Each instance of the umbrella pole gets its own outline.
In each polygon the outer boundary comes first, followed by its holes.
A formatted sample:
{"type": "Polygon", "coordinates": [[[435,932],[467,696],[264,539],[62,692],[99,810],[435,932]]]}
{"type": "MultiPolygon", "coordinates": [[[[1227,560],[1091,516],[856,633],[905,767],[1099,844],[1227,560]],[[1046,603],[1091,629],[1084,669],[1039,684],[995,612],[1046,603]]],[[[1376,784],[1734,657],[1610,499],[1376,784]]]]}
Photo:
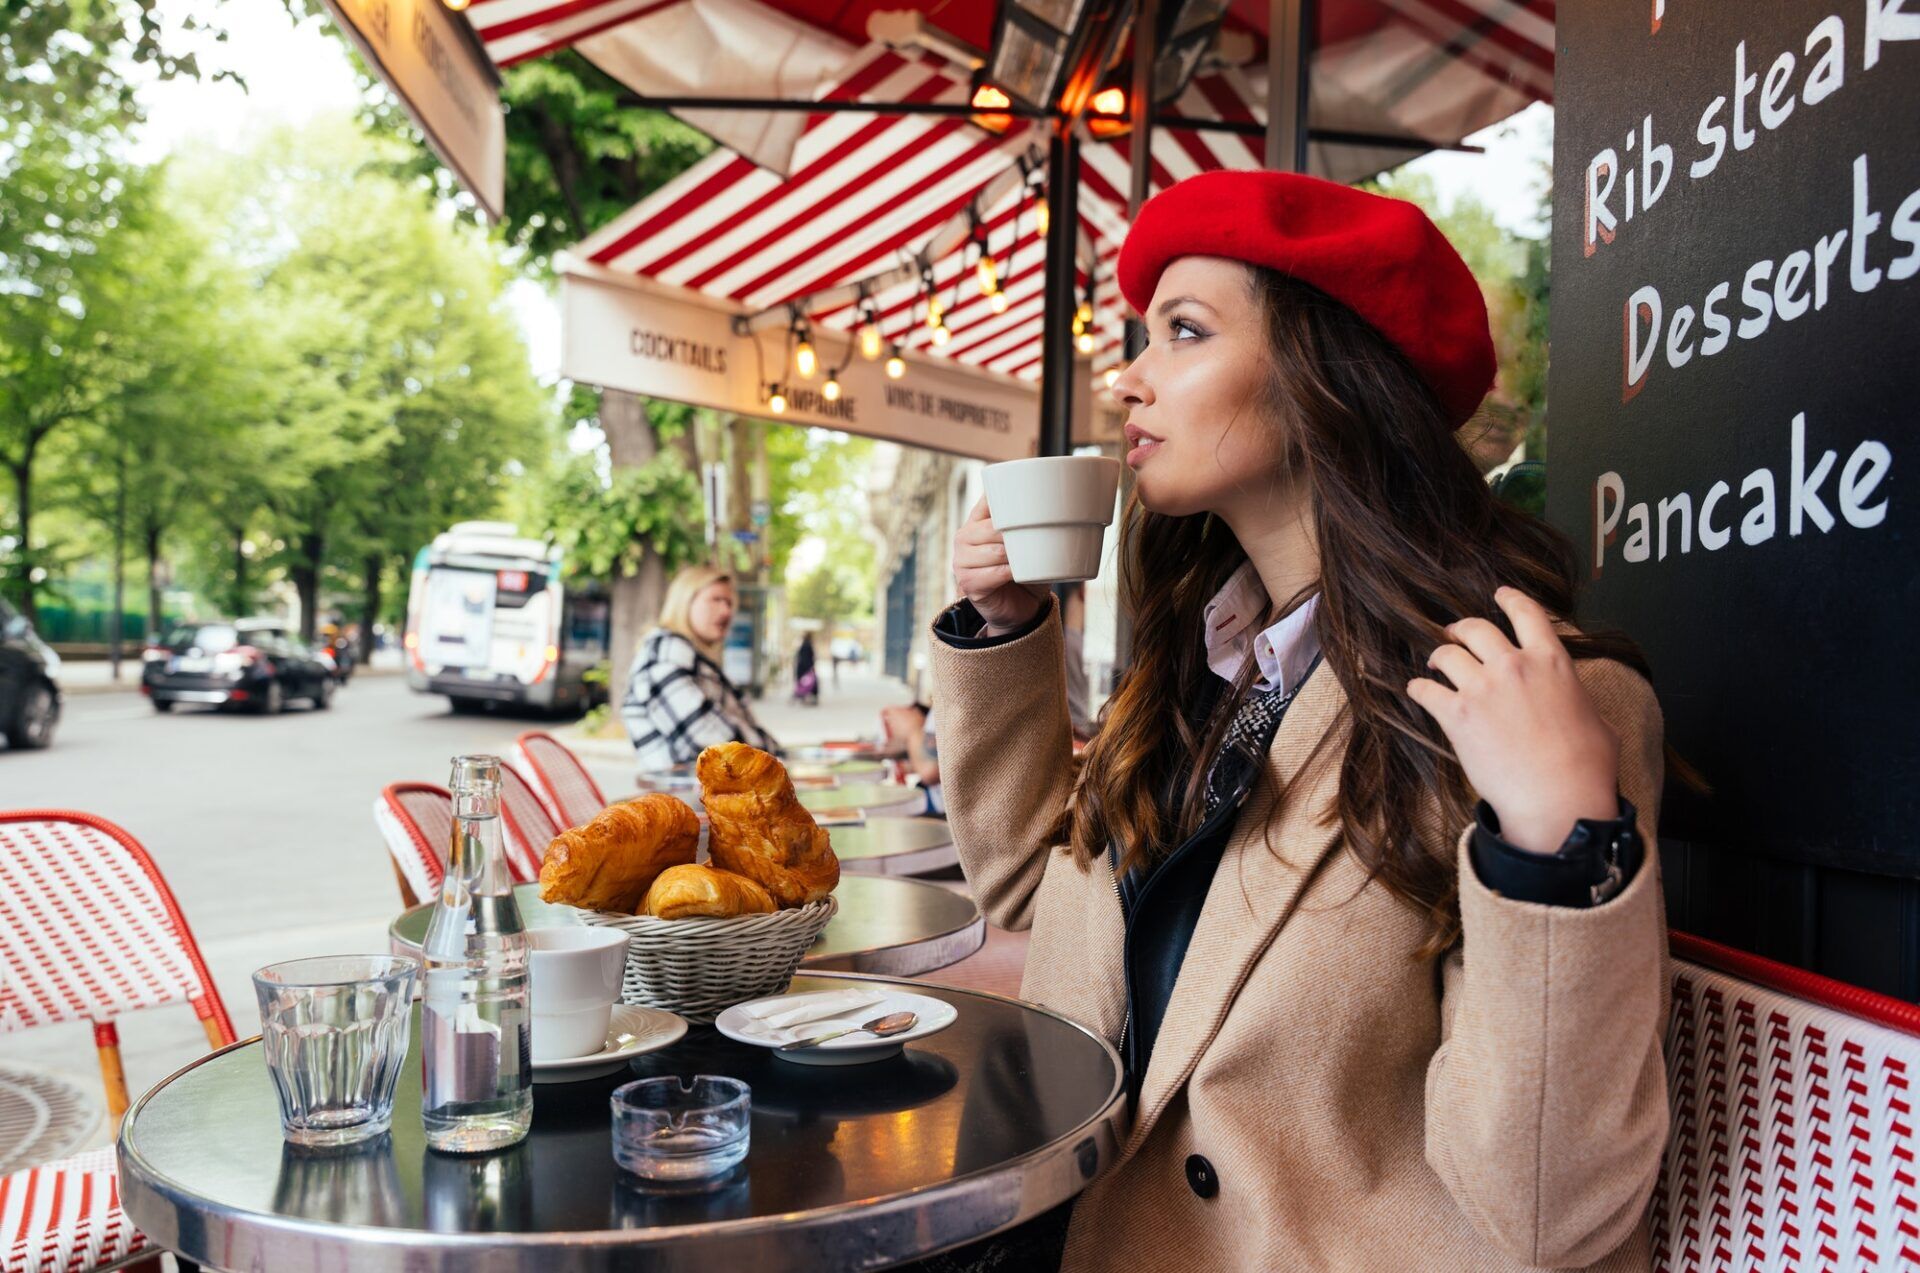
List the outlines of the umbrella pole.
{"type": "Polygon", "coordinates": [[[1310,73],[1316,0],[1271,0],[1269,34],[1268,79],[1268,120],[1264,164],[1270,171],[1307,172],[1310,73]]]}
{"type": "Polygon", "coordinates": [[[1076,250],[1079,227],[1077,207],[1080,157],[1077,137],[1070,126],[1055,129],[1048,145],[1047,198],[1051,214],[1045,249],[1044,315],[1042,359],[1042,411],[1039,446],[1041,456],[1063,456],[1071,453],[1072,415],[1076,369],[1072,320],[1079,303],[1076,293],[1076,250]]]}

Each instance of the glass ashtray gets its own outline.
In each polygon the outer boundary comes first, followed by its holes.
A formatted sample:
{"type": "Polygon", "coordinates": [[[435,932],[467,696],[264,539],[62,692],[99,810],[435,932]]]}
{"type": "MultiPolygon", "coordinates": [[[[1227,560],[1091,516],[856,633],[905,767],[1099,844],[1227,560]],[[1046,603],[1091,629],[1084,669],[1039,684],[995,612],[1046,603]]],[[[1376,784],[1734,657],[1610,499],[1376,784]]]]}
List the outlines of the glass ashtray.
{"type": "Polygon", "coordinates": [[[750,1139],[751,1091],[746,1083],[726,1077],[701,1075],[687,1081],[672,1076],[642,1079],[624,1084],[611,1093],[613,1157],[621,1168],[644,1181],[669,1185],[706,1181],[726,1174],[746,1158],[750,1139]]]}

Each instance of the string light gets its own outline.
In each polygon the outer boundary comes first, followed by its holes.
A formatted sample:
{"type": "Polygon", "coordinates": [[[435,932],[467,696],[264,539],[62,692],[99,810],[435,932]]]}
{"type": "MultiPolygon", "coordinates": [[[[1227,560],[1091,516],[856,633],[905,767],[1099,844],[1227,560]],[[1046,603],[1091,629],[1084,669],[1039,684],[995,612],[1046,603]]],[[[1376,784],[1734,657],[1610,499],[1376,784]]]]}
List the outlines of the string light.
{"type": "Polygon", "coordinates": [[[983,251],[976,268],[981,291],[989,297],[1000,291],[997,264],[994,257],[989,253],[983,251]]]}
{"type": "Polygon", "coordinates": [[[470,0],[444,0],[445,7],[449,10],[455,12],[461,12],[468,8],[470,0]]]}
{"type": "Polygon", "coordinates": [[[835,375],[830,372],[822,388],[822,397],[829,402],[834,402],[840,399],[841,393],[841,387],[835,375]]]}
{"type": "Polygon", "coordinates": [[[803,334],[799,343],[795,350],[795,370],[802,379],[812,379],[818,369],[818,361],[816,353],[808,338],[803,334]]]}
{"type": "Polygon", "coordinates": [[[860,347],[863,357],[869,361],[878,360],[884,351],[883,336],[871,310],[865,314],[865,321],[860,331],[860,347]]]}
{"type": "Polygon", "coordinates": [[[1050,218],[1049,205],[1045,195],[1040,195],[1036,201],[1036,224],[1038,234],[1044,238],[1049,233],[1050,218]]]}
{"type": "Polygon", "coordinates": [[[951,331],[941,322],[934,325],[932,329],[931,339],[933,344],[937,346],[945,346],[951,338],[951,331]]]}
{"type": "Polygon", "coordinates": [[[989,301],[990,307],[994,314],[1004,314],[1009,307],[1010,303],[1008,296],[1004,291],[997,290],[991,294],[989,301]]]}
{"type": "Polygon", "coordinates": [[[1104,380],[1106,388],[1110,390],[1114,388],[1121,373],[1118,367],[1108,368],[1104,375],[1104,380]]]}
{"type": "Polygon", "coordinates": [[[1075,318],[1076,325],[1081,328],[1091,325],[1093,318],[1093,308],[1090,302],[1083,300],[1076,311],[1075,318]]]}
{"type": "Polygon", "coordinates": [[[902,378],[906,371],[906,364],[900,352],[898,344],[891,346],[890,355],[887,360],[885,366],[886,375],[891,379],[897,380],[902,378]]]}
{"type": "Polygon", "coordinates": [[[780,415],[786,412],[788,403],[781,386],[774,385],[768,403],[769,407],[773,414],[780,415]]]}
{"type": "Polygon", "coordinates": [[[1076,346],[1081,354],[1090,354],[1094,351],[1095,343],[1092,333],[1087,331],[1082,331],[1076,339],[1076,346]]]}

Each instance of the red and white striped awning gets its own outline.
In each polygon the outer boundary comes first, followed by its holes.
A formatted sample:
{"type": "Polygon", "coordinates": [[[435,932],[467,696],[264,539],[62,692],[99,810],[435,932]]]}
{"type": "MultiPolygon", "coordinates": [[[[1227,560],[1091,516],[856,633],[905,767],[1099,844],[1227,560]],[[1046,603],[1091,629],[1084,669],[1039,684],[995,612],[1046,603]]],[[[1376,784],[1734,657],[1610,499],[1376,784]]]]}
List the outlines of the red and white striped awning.
{"type": "MultiPolygon", "coordinates": [[[[1021,122],[999,137],[962,118],[832,112],[799,117],[787,164],[767,167],[731,150],[718,150],[575,247],[572,254],[606,269],[703,294],[749,315],[786,306],[822,327],[852,329],[862,313],[845,295],[815,297],[893,272],[930,270],[953,338],[935,347],[920,282],[899,280],[870,292],[885,336],[907,349],[1031,381],[1040,374],[1044,245],[1030,191],[1017,177],[1024,159],[1037,167],[1045,152],[1045,133],[1021,122]],[[964,241],[927,261],[929,244],[971,209],[983,224],[1008,304],[996,314],[975,273],[976,256],[964,241]]],[[[1314,127],[1449,143],[1510,115],[1551,90],[1552,0],[1325,0],[1314,72],[1314,127]]],[[[1092,278],[1096,372],[1119,361],[1124,310],[1112,273],[1126,229],[1131,143],[1125,138],[1083,145],[1078,286],[1092,278]]],[[[834,101],[965,103],[972,70],[928,53],[867,44],[814,97],[834,101]]],[[[1202,170],[1260,167],[1263,137],[1161,123],[1152,138],[1152,186],[1156,190],[1202,170]]],[[[1173,120],[1221,120],[1264,127],[1265,55],[1248,67],[1198,75],[1166,114],[1173,120]]],[[[1310,171],[1352,181],[1412,158],[1409,148],[1314,143],[1310,171]]],[[[489,33],[482,10],[519,6],[560,23],[600,14],[631,0],[476,0],[476,26],[489,33]]],[[[685,4],[754,5],[759,0],[670,0],[685,4]]],[[[490,36],[490,48],[503,57],[506,36],[490,36]]]]}

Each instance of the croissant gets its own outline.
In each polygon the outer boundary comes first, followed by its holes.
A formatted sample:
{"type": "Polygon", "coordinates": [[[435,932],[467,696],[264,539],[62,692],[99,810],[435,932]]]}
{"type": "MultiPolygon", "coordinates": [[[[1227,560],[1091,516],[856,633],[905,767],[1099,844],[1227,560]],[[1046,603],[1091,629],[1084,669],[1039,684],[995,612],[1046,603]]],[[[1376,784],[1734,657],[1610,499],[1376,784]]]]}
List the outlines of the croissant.
{"type": "Polygon", "coordinates": [[[549,843],[539,875],[542,900],[606,912],[636,913],[654,880],[668,867],[694,861],[699,839],[699,820],[689,805],[665,793],[650,793],[637,799],[611,805],[582,826],[564,832],[549,843]]]}
{"type": "Polygon", "coordinates": [[[732,741],[707,748],[698,758],[696,769],[709,822],[708,852],[714,865],[759,882],[785,907],[798,906],[827,897],[839,883],[839,866],[828,835],[798,801],[786,770],[773,755],[732,741]]]}
{"type": "Polygon", "coordinates": [[[688,917],[730,917],[774,912],[778,907],[768,891],[751,879],[702,864],[688,864],[670,867],[661,873],[647,892],[643,908],[644,914],[670,920],[688,917]]]}

